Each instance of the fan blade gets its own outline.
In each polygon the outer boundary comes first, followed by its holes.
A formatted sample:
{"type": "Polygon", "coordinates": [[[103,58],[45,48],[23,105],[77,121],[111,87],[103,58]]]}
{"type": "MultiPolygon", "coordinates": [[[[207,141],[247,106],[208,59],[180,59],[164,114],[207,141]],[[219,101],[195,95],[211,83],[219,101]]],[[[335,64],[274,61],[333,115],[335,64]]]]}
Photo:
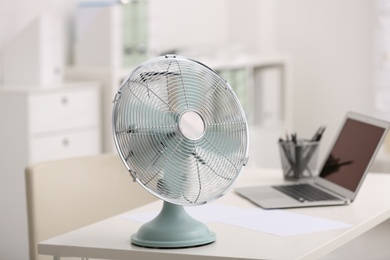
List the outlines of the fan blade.
{"type": "Polygon", "coordinates": [[[135,179],[148,190],[158,197],[172,203],[182,205],[196,205],[206,203],[223,195],[234,182],[246,163],[248,155],[248,129],[244,112],[237,98],[229,84],[208,67],[196,61],[173,55],[166,55],[146,62],[135,69],[123,82],[114,100],[113,119],[114,141],[121,158],[135,179]]]}

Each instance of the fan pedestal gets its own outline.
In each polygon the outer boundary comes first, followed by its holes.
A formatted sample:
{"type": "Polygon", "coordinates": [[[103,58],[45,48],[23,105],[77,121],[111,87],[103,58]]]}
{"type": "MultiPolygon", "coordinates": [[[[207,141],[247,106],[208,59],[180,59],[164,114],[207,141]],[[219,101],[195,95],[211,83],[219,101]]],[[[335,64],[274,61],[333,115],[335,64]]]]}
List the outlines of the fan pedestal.
{"type": "Polygon", "coordinates": [[[176,205],[166,202],[164,202],[162,210],[156,218],[141,226],[137,233],[132,235],[131,242],[136,245],[145,247],[162,248],[177,248],[198,246],[208,244],[214,242],[216,238],[215,234],[209,230],[205,224],[194,219],[184,210],[183,206],[176,205]]]}

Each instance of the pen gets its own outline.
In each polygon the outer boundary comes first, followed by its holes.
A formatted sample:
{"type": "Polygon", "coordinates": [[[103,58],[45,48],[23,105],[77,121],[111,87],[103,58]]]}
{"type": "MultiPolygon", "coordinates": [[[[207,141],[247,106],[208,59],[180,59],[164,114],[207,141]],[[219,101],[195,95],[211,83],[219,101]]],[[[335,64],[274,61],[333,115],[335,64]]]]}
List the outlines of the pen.
{"type": "Polygon", "coordinates": [[[324,126],[320,126],[320,127],[316,132],[314,136],[312,137],[311,141],[320,141],[320,139],[321,139],[326,127],[324,126]]]}
{"type": "Polygon", "coordinates": [[[297,134],[296,133],[292,133],[291,135],[291,139],[294,144],[297,144],[297,134]]]}

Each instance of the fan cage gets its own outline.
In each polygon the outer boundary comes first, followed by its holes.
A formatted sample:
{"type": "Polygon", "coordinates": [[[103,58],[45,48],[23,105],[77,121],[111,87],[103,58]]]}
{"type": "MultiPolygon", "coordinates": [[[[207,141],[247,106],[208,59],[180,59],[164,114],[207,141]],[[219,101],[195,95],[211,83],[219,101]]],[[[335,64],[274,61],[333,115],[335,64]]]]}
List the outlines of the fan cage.
{"type": "Polygon", "coordinates": [[[179,205],[200,205],[214,200],[224,195],[229,189],[240,174],[248,159],[248,147],[249,139],[247,121],[241,105],[229,84],[211,69],[197,61],[174,55],[166,55],[147,61],[135,69],[123,82],[114,100],[113,113],[113,131],[114,141],[120,157],[134,179],[150,192],[156,196],[168,202],[179,205]],[[181,117],[187,113],[198,114],[203,124],[199,138],[192,138],[185,134],[181,126],[181,117]]]}

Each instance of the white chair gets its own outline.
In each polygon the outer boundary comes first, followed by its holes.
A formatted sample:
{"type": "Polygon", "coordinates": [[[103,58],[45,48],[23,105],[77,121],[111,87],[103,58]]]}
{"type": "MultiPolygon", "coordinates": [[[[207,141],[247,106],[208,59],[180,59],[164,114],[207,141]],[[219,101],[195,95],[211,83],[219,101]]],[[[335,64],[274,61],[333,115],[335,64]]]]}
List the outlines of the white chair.
{"type": "Polygon", "coordinates": [[[102,155],[74,158],[40,163],[27,167],[25,172],[26,176],[27,205],[28,213],[30,256],[31,260],[51,259],[52,257],[37,255],[37,246],[39,242],[101,220],[127,211],[153,201],[155,197],[138,184],[134,182],[117,154],[106,154],[102,155]]]}

